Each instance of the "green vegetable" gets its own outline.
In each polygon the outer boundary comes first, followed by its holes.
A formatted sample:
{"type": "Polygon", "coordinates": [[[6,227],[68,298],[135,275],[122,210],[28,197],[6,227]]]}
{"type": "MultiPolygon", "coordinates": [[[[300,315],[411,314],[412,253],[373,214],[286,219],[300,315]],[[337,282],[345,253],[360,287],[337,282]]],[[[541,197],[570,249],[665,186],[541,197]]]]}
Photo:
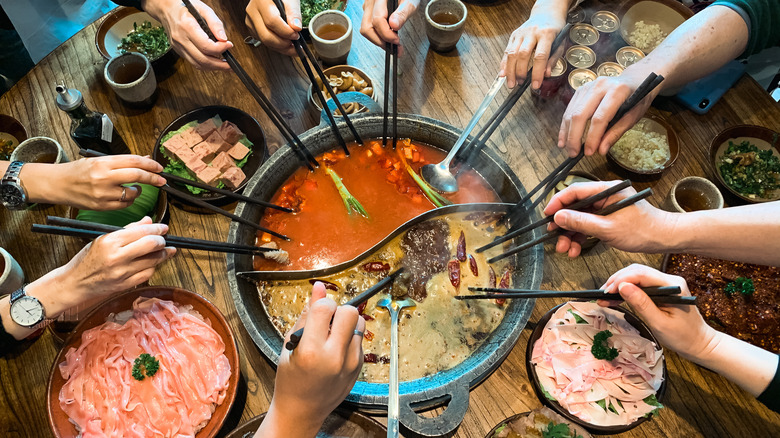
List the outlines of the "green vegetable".
{"type": "Polygon", "coordinates": [[[505,423],[503,424],[502,424],[495,430],[494,435],[494,436],[498,436],[507,426],[507,424],[505,423]]]}
{"type": "Polygon", "coordinates": [[[153,377],[159,369],[159,361],[151,355],[144,353],[135,359],[132,369],[132,377],[141,382],[146,377],[153,377]]]}
{"type": "Polygon", "coordinates": [[[323,0],[303,0],[300,2],[300,6],[302,17],[302,23],[304,27],[308,26],[311,19],[320,12],[330,9],[342,9],[343,1],[323,0]]]}
{"type": "Polygon", "coordinates": [[[546,428],[542,433],[542,438],[582,438],[582,436],[578,434],[574,434],[570,429],[568,424],[564,423],[555,423],[551,421],[546,427],[546,428]]]}
{"type": "Polygon", "coordinates": [[[763,150],[747,141],[737,144],[730,141],[724,154],[720,159],[719,171],[726,184],[742,195],[752,198],[760,197],[765,198],[773,191],[780,188],[780,159],[770,150],[763,150]]]}
{"type": "Polygon", "coordinates": [[[587,321],[583,318],[574,312],[573,309],[569,309],[568,312],[572,314],[577,324],[587,324],[587,321]]]}
{"type": "Polygon", "coordinates": [[[610,361],[615,359],[619,354],[617,349],[613,347],[608,347],[607,339],[613,335],[610,330],[605,330],[597,333],[594,337],[593,345],[591,348],[591,352],[596,359],[602,359],[610,361]]]}
{"type": "MultiPolygon", "coordinates": [[[[150,185],[140,184],[141,188],[141,195],[135,200],[131,206],[118,210],[105,211],[79,210],[76,219],[89,222],[123,227],[131,223],[139,220],[146,216],[151,216],[154,212],[155,207],[159,196],[159,188],[150,185]]],[[[160,218],[153,218],[153,220],[159,220],[160,218]]]]}
{"type": "Polygon", "coordinates": [[[369,215],[357,199],[350,193],[337,173],[331,167],[325,167],[325,171],[331,178],[336,186],[348,212],[350,215],[355,212],[368,219],[369,215]]]}
{"type": "Polygon", "coordinates": [[[145,21],[139,26],[134,21],[132,30],[124,39],[123,37],[117,48],[123,54],[129,52],[138,52],[143,54],[151,60],[155,60],[164,54],[170,47],[170,43],[167,34],[162,26],[153,26],[151,22],[145,21]]]}
{"type": "Polygon", "coordinates": [[[657,412],[660,409],[664,407],[657,399],[655,394],[653,394],[642,400],[646,403],[651,406],[657,407],[656,408],[656,409],[645,415],[646,417],[657,412]]]}
{"type": "Polygon", "coordinates": [[[734,281],[727,284],[724,291],[727,296],[731,296],[735,293],[740,293],[746,296],[752,295],[755,290],[754,284],[752,279],[743,277],[737,277],[734,281]]]}
{"type": "Polygon", "coordinates": [[[544,395],[547,399],[552,401],[556,401],[556,399],[541,385],[539,385],[544,395]]]}

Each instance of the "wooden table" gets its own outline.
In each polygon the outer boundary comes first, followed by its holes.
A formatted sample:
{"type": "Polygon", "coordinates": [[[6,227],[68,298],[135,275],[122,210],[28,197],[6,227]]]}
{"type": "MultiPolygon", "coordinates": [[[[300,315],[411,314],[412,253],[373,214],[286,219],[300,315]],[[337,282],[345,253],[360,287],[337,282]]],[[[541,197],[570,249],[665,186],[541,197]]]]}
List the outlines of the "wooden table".
{"type": "MultiPolygon", "coordinates": [[[[148,155],[162,129],[177,116],[200,105],[221,104],[242,108],[260,120],[275,150],[282,138],[233,73],[201,72],[179,59],[171,76],[161,79],[158,104],[146,113],[123,107],[101,77],[105,61],[94,48],[96,24],[92,24],[54,51],[0,100],[0,112],[18,118],[31,134],[57,138],[75,158],[77,149],[68,134],[69,118],[55,106],[54,83],[64,78],[69,86],[81,90],[89,107],[109,113],[132,151],[148,155]]],[[[456,51],[442,55],[429,50],[421,14],[414,17],[401,33],[406,53],[400,60],[400,111],[426,115],[462,128],[487,91],[511,32],[527,18],[533,0],[514,0],[485,5],[469,4],[469,23],[456,51]]],[[[661,415],[620,437],[768,436],[780,432],[780,418],[727,380],[668,352],[669,388],[661,415]]],[[[227,317],[238,338],[244,387],[223,434],[239,423],[267,410],[272,395],[274,370],[256,348],[236,314],[228,288],[224,256],[184,250],[158,270],[150,284],[177,286],[196,291],[215,303],[227,317]]],[[[744,123],[780,127],[780,108],[751,78],[743,77],[707,115],[699,116],[667,101],[659,104],[679,136],[682,151],[676,164],[656,182],[634,185],[638,188],[654,187],[652,202],[658,206],[676,180],[689,175],[713,176],[705,166],[710,139],[727,126],[744,123]]],[[[46,416],[45,397],[46,382],[58,345],[48,332],[32,344],[0,360],[0,437],[50,437],[46,416]]],[[[491,140],[527,187],[535,185],[565,157],[554,145],[564,105],[557,101],[537,103],[527,92],[491,140]]],[[[299,133],[318,123],[306,105],[307,82],[300,63],[260,48],[245,46],[244,2],[211,0],[236,45],[234,53],[299,133]]],[[[505,417],[541,406],[527,379],[524,358],[529,333],[527,329],[508,358],[494,374],[472,391],[470,407],[456,437],[482,437],[505,417]]],[[[31,280],[69,260],[80,248],[77,239],[31,234],[29,224],[43,222],[46,215],[65,213],[64,206],[12,213],[0,208],[0,244],[17,259],[31,280]]],[[[546,249],[543,288],[580,289],[599,287],[610,274],[634,262],[659,267],[661,255],[623,253],[600,244],[585,256],[572,260],[546,249]]],[[[227,235],[228,221],[221,216],[188,213],[172,207],[170,225],[173,234],[219,240],[227,235]]],[[[383,76],[384,53],[364,40],[356,30],[349,61],[379,81],[383,76]]],[[[579,167],[605,179],[617,179],[601,156],[585,159],[579,167]]],[[[535,321],[560,300],[539,300],[530,321],[535,321]]],[[[361,14],[361,1],[351,0],[347,10],[357,28],[361,14]]]]}

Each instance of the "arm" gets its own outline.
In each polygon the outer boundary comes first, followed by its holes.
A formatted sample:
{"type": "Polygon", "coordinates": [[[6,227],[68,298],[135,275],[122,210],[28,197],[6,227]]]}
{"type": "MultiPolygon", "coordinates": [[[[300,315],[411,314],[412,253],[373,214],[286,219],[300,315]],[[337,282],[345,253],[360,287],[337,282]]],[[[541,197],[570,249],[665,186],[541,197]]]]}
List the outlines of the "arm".
{"type": "Polygon", "coordinates": [[[316,282],[313,288],[310,303],[287,336],[305,325],[307,328],[294,354],[284,348],[281,354],[276,377],[274,393],[269,411],[254,437],[258,438],[315,437],[326,417],[347,397],[362,368],[363,359],[362,346],[362,335],[355,333],[365,331],[365,322],[354,307],[348,306],[337,307],[334,301],[325,297],[326,291],[322,283],[316,282]]]}
{"type": "MultiPolygon", "coordinates": [[[[29,163],[24,165],[20,174],[20,180],[26,192],[30,203],[47,203],[67,205],[82,209],[109,210],[129,207],[140,194],[140,187],[131,185],[125,188],[126,195],[124,201],[120,201],[123,191],[123,184],[136,184],[140,183],[161,186],[166,183],[164,178],[155,173],[163,171],[162,165],[149,158],[133,155],[119,155],[76,160],[72,162],[56,164],[29,163]]],[[[9,161],[0,161],[0,176],[6,173],[9,161]]]]}
{"type": "MultiPolygon", "coordinates": [[[[772,353],[717,331],[706,323],[695,306],[667,306],[657,307],[639,287],[660,286],[681,286],[682,295],[690,295],[686,282],[680,277],[668,275],[642,265],[632,265],[614,274],[603,287],[612,293],[619,293],[631,307],[647,324],[662,344],[689,360],[720,374],[754,396],[758,396],[768,387],[778,368],[778,356],[772,353]]],[[[606,305],[607,301],[600,300],[599,304],[606,305]]]]}
{"type": "Polygon", "coordinates": [[[296,51],[291,41],[299,39],[299,33],[303,28],[300,7],[300,0],[284,0],[287,21],[282,20],[280,13],[273,0],[250,0],[246,8],[246,14],[245,23],[252,33],[267,46],[276,51],[289,56],[296,56],[296,51]]]}
{"type": "MultiPolygon", "coordinates": [[[[685,213],[671,213],[654,207],[644,200],[607,216],[598,216],[593,214],[565,209],[566,206],[602,191],[619,181],[575,184],[555,195],[543,211],[548,215],[555,215],[555,225],[578,234],[571,236],[560,236],[556,248],[557,252],[566,252],[572,257],[579,255],[584,236],[594,236],[619,249],[631,252],[686,252],[706,256],[769,265],[780,265],[780,252],[765,249],[768,242],[780,242],[780,226],[776,219],[780,213],[780,201],[745,206],[685,213]]],[[[594,208],[602,208],[637,193],[632,187],[594,205],[594,208]]]]}
{"type": "Polygon", "coordinates": [[[526,79],[529,63],[533,59],[532,84],[532,89],[539,89],[544,78],[550,75],[551,69],[556,58],[550,53],[552,44],[557,34],[566,24],[566,18],[570,0],[537,0],[532,9],[528,20],[512,33],[501,61],[499,76],[507,76],[507,85],[510,89],[526,79]]]}
{"type": "Polygon", "coordinates": [[[715,5],[706,9],[685,22],[676,29],[654,50],[645,58],[626,69],[620,76],[612,78],[602,77],[579,88],[565,111],[559,133],[558,147],[566,148],[570,156],[575,156],[581,149],[587,122],[591,122],[584,141],[585,155],[592,155],[597,152],[605,154],[618,139],[639,120],[659,93],[676,89],[689,82],[712,73],[743,52],[748,42],[748,27],[741,15],[727,7],[715,5]],[[608,132],[605,132],[607,125],[615,115],[619,107],[652,71],[666,78],[664,82],[653,91],[608,132]]]}
{"type": "Polygon", "coordinates": [[[363,6],[363,13],[360,30],[361,34],[377,46],[384,49],[386,43],[401,44],[398,32],[409,18],[416,12],[419,6],[420,0],[400,0],[397,8],[392,14],[388,14],[386,1],[382,0],[365,0],[363,6]]]}
{"type": "MultiPolygon", "coordinates": [[[[130,225],[126,229],[102,236],[86,246],[67,264],[52,271],[26,286],[25,290],[27,294],[40,300],[46,312],[46,318],[54,319],[67,310],[76,306],[113,293],[128,289],[146,281],[152,276],[157,265],[175,254],[175,248],[166,248],[162,235],[167,233],[168,227],[162,224],[152,224],[148,217],[140,222],[130,225]]],[[[30,335],[34,330],[17,325],[13,322],[10,315],[10,298],[6,296],[0,300],[0,319],[6,332],[18,340],[30,335]]]]}

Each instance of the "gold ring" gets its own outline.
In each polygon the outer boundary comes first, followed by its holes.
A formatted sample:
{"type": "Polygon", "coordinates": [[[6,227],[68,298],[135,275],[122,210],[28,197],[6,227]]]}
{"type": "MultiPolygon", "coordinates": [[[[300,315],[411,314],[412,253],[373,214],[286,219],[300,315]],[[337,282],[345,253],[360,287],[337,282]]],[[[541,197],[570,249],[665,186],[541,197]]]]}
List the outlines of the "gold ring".
{"type": "Polygon", "coordinates": [[[120,200],[120,202],[125,202],[126,200],[126,193],[127,195],[126,187],[122,187],[122,194],[120,200]]]}

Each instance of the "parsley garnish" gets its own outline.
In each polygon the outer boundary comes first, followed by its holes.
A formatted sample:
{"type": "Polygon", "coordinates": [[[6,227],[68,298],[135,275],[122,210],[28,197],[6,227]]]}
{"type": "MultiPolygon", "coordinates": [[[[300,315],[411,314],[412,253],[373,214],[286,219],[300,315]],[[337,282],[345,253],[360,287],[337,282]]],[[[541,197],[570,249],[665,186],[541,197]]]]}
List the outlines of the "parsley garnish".
{"type": "Polygon", "coordinates": [[[615,359],[619,354],[617,349],[613,347],[611,349],[607,344],[607,339],[613,335],[609,330],[605,330],[597,333],[594,337],[593,345],[591,349],[593,356],[597,359],[602,359],[610,361],[615,359]]]}
{"type": "Polygon", "coordinates": [[[732,188],[741,194],[750,198],[765,197],[780,187],[780,159],[773,154],[772,150],[763,150],[747,141],[736,144],[730,141],[724,154],[720,159],[719,171],[725,182],[732,188]]]}
{"type": "Polygon", "coordinates": [[[129,52],[139,52],[148,57],[151,61],[155,60],[164,54],[170,47],[170,42],[163,26],[154,26],[150,21],[145,21],[140,26],[135,21],[133,24],[133,29],[126,37],[122,38],[120,43],[117,48],[122,54],[129,52]]]}
{"type": "Polygon", "coordinates": [[[144,353],[134,360],[132,371],[132,377],[141,382],[146,377],[151,377],[155,375],[159,369],[159,361],[151,355],[144,353]]]}
{"type": "Polygon", "coordinates": [[[752,279],[743,277],[737,277],[734,281],[727,284],[724,291],[727,296],[733,296],[731,295],[738,292],[747,296],[752,295],[755,289],[752,279]]]}
{"type": "Polygon", "coordinates": [[[542,438],[582,438],[582,435],[576,434],[573,436],[568,424],[564,423],[560,423],[556,424],[551,421],[546,428],[542,433],[542,438]]]}

